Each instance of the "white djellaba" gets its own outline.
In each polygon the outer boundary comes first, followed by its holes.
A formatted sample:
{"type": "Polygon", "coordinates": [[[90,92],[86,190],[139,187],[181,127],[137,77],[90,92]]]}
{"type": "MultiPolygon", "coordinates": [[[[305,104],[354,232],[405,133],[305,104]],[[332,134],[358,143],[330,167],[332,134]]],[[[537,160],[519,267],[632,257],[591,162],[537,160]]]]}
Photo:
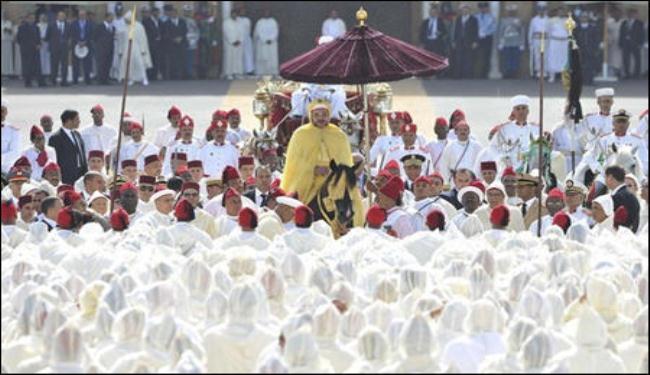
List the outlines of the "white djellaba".
{"type": "Polygon", "coordinates": [[[440,372],[440,368],[438,362],[433,355],[436,345],[435,338],[427,320],[421,315],[417,314],[403,324],[399,337],[400,345],[400,350],[402,354],[402,358],[397,361],[398,362],[385,368],[380,372],[397,373],[413,373],[417,372],[424,373],[431,373],[440,372]]]}
{"type": "Polygon", "coordinates": [[[634,331],[634,337],[619,345],[618,350],[621,357],[626,367],[627,372],[638,372],[641,367],[643,360],[647,360],[648,352],[648,306],[645,306],[642,311],[638,314],[633,323],[634,331]]]}

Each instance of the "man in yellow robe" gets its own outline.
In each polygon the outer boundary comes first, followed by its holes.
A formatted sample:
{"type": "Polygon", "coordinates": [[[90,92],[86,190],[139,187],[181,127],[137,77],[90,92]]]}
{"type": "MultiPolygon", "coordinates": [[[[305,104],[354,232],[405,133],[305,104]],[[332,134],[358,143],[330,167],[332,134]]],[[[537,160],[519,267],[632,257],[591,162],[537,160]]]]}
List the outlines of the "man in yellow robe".
{"type": "MultiPolygon", "coordinates": [[[[353,166],[353,160],[350,145],[346,135],[340,128],[330,123],[331,111],[329,103],[322,101],[315,101],[310,104],[309,113],[310,122],[297,129],[289,142],[284,172],[281,185],[282,189],[288,192],[297,192],[299,200],[308,205],[315,197],[330,172],[329,164],[332,159],[338,164],[353,166]]],[[[365,215],[360,191],[356,188],[352,193],[354,216],[353,222],[354,226],[362,226],[365,215]]]]}

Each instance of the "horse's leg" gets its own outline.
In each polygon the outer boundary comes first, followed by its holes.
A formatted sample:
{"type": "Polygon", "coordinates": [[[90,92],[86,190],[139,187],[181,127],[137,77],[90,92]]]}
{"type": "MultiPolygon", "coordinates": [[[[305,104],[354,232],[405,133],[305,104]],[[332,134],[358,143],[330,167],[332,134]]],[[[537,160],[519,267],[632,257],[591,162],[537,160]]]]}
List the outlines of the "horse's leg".
{"type": "Polygon", "coordinates": [[[317,197],[315,197],[308,205],[309,208],[313,211],[314,215],[314,221],[322,220],[323,216],[318,206],[317,201],[317,197]]]}

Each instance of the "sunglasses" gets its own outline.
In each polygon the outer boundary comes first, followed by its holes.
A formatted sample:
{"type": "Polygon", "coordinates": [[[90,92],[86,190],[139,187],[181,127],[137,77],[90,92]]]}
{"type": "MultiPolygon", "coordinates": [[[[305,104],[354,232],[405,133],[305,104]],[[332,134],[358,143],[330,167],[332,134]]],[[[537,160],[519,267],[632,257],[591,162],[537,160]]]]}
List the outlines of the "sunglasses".
{"type": "Polygon", "coordinates": [[[139,187],[141,191],[153,192],[154,191],[154,187],[152,186],[141,186],[139,187]]]}
{"type": "Polygon", "coordinates": [[[183,195],[185,197],[194,197],[199,196],[199,193],[192,193],[184,192],[183,195]]]}

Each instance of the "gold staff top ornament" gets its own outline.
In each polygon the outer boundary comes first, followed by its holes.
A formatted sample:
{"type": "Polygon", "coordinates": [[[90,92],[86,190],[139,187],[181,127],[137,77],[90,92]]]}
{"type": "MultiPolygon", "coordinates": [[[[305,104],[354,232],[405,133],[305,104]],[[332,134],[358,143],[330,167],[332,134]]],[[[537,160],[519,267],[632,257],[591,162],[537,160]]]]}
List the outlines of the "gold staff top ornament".
{"type": "Polygon", "coordinates": [[[359,26],[365,26],[365,23],[368,17],[367,11],[365,11],[363,7],[359,7],[361,8],[356,12],[356,18],[359,23],[359,26]]]}

